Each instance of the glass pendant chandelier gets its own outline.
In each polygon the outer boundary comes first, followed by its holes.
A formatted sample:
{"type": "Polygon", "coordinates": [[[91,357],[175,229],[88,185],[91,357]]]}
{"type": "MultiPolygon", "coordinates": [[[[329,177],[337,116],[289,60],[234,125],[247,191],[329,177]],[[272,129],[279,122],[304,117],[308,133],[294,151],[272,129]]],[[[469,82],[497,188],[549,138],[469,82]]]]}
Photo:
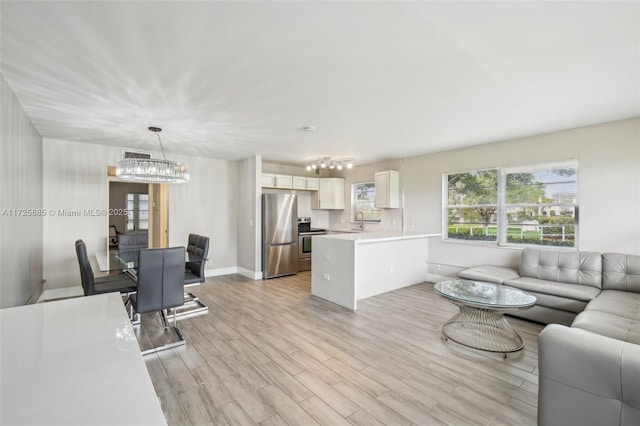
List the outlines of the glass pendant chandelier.
{"type": "Polygon", "coordinates": [[[164,151],[159,134],[162,128],[154,127],[149,127],[150,131],[155,133],[158,139],[163,156],[163,159],[144,158],[123,158],[117,162],[116,175],[120,179],[144,183],[184,183],[189,181],[189,173],[188,166],[178,162],[167,160],[164,151]]]}

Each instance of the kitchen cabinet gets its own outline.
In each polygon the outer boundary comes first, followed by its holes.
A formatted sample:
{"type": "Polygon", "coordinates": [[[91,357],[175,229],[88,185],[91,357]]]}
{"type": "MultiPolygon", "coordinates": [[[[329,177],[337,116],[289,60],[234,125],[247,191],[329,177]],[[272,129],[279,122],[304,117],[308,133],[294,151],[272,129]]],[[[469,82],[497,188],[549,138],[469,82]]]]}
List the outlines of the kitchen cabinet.
{"type": "Polygon", "coordinates": [[[306,189],[309,190],[316,190],[316,192],[319,188],[319,178],[306,178],[306,189]]]}
{"type": "Polygon", "coordinates": [[[376,189],[375,208],[400,208],[400,202],[399,177],[399,171],[390,170],[375,173],[375,185],[376,189]]]}
{"type": "Polygon", "coordinates": [[[288,175],[271,174],[263,173],[261,180],[261,186],[264,187],[276,188],[287,189],[292,189],[293,183],[293,177],[288,175]]]}
{"type": "Polygon", "coordinates": [[[293,176],[293,184],[292,188],[302,190],[318,190],[318,183],[319,179],[317,178],[302,177],[298,176],[293,176]]]}
{"type": "Polygon", "coordinates": [[[314,209],[344,209],[345,204],[344,179],[340,178],[320,178],[318,184],[318,191],[313,193],[312,198],[312,204],[314,209]]]}

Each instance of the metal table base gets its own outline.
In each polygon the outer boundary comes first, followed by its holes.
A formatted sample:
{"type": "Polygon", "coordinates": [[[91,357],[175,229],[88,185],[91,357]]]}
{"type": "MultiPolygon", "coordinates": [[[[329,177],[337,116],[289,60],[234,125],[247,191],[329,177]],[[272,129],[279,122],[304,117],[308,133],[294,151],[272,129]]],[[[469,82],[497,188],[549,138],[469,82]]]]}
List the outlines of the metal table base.
{"type": "Polygon", "coordinates": [[[524,346],[523,340],[504,318],[504,313],[516,311],[518,309],[491,309],[474,307],[455,303],[459,308],[459,312],[442,326],[442,333],[445,338],[465,346],[485,351],[507,354],[521,350],[524,346]]]}

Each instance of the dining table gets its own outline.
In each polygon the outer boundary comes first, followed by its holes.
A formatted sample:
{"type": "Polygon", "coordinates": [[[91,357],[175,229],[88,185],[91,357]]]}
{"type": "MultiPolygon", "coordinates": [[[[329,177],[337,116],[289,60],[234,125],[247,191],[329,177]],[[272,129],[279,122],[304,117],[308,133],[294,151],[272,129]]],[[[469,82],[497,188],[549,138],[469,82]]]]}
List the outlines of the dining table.
{"type": "MultiPolygon", "coordinates": [[[[100,272],[108,272],[132,270],[137,269],[138,255],[140,248],[135,249],[113,250],[96,251],[95,256],[100,272]]],[[[190,262],[207,261],[207,259],[194,253],[190,253],[185,250],[185,262],[190,262]]]]}
{"type": "MultiPolygon", "coordinates": [[[[113,249],[111,250],[97,251],[94,255],[101,273],[111,273],[122,272],[128,275],[133,281],[137,282],[138,254],[141,248],[118,250],[113,249]]],[[[176,309],[175,318],[182,318],[208,313],[208,306],[195,294],[189,291],[185,291],[184,296],[185,304],[176,309]]],[[[209,260],[195,253],[188,252],[185,247],[185,262],[196,262],[209,260]]],[[[189,287],[201,284],[199,282],[194,284],[186,284],[185,287],[189,287]]]]}

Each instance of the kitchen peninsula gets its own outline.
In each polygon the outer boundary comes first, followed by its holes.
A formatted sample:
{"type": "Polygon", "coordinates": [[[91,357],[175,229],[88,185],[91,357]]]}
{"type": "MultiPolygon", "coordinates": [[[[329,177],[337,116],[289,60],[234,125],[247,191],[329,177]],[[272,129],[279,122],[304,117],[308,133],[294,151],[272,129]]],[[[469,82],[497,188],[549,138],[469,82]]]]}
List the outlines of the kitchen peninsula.
{"type": "Polygon", "coordinates": [[[429,234],[410,232],[362,232],[358,233],[331,234],[313,237],[312,268],[312,279],[311,294],[353,310],[357,309],[357,301],[363,299],[425,281],[427,275],[428,241],[429,237],[439,237],[441,234],[429,234]]]}

